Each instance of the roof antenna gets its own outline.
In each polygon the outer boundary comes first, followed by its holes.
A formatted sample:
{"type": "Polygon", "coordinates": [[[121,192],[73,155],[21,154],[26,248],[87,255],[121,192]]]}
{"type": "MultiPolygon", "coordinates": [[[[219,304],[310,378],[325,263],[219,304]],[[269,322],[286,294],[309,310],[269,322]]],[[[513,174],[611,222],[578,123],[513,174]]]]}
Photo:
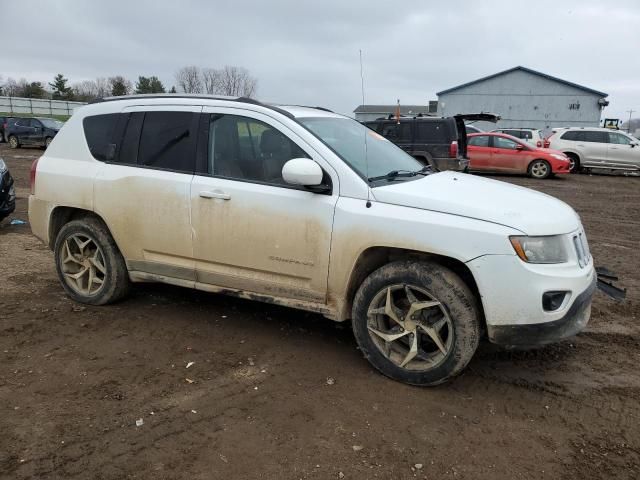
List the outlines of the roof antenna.
{"type": "MultiPolygon", "coordinates": [[[[368,133],[365,129],[364,138],[365,167],[366,172],[367,182],[367,196],[366,207],[369,208],[371,207],[370,195],[369,174],[368,158],[367,139],[367,135],[368,133]]],[[[362,104],[364,108],[365,104],[364,83],[363,66],[362,55],[362,51],[360,48],[359,52],[360,66],[361,82],[362,104]]]]}

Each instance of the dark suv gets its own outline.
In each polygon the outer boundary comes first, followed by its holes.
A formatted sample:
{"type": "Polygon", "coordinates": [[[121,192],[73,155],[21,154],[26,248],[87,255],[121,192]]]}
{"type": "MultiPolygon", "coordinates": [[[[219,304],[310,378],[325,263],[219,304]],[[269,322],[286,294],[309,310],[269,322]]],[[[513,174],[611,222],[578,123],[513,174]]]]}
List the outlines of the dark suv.
{"type": "Polygon", "coordinates": [[[34,145],[43,147],[47,147],[52,140],[65,123],[51,118],[17,118],[13,123],[9,122],[7,131],[5,133],[6,139],[9,143],[10,147],[15,149],[23,145],[34,145]]]}
{"type": "Polygon", "coordinates": [[[8,137],[7,132],[9,125],[10,120],[12,122],[16,120],[12,117],[0,116],[0,142],[5,142],[8,137]]]}
{"type": "Polygon", "coordinates": [[[0,221],[9,215],[14,211],[16,195],[15,194],[14,181],[5,163],[1,157],[0,160],[0,221]]]}
{"type": "Polygon", "coordinates": [[[435,171],[446,170],[467,170],[469,163],[466,146],[467,145],[465,121],[486,121],[495,122],[500,118],[492,114],[469,114],[450,117],[394,117],[382,118],[372,121],[364,122],[364,124],[391,141],[425,165],[430,165],[435,171]]]}

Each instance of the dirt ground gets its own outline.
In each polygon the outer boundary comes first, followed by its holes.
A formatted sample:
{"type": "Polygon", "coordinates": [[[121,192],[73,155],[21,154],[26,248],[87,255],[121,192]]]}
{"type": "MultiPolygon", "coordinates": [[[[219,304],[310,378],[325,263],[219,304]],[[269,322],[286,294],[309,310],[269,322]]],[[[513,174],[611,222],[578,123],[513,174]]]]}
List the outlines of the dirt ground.
{"type": "MultiPolygon", "coordinates": [[[[130,299],[111,307],[87,307],[75,304],[64,295],[55,275],[51,252],[30,234],[29,226],[0,225],[0,479],[117,479],[128,478],[185,479],[239,478],[290,479],[449,478],[453,479],[596,478],[635,479],[640,478],[640,274],[640,177],[574,175],[543,181],[503,176],[502,180],[544,191],[571,204],[581,214],[596,262],[619,274],[629,293],[625,303],[617,303],[597,293],[590,325],[578,338],[531,352],[506,352],[484,343],[464,374],[450,384],[430,389],[411,387],[383,378],[361,358],[348,324],[338,324],[304,312],[163,285],[139,285],[130,299]]],[[[17,181],[18,205],[12,218],[27,220],[28,175],[31,161],[42,152],[36,149],[10,150],[3,144],[0,151],[17,181]]]]}

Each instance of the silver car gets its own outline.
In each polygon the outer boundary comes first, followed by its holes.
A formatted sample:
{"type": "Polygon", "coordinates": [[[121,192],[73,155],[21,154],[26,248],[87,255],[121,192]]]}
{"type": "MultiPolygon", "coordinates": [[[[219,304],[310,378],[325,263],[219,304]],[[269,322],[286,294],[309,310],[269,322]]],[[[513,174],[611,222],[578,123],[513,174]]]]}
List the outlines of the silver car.
{"type": "Polygon", "coordinates": [[[582,168],[596,168],[636,172],[640,172],[640,140],[620,131],[603,128],[567,128],[554,130],[552,136],[548,138],[549,148],[561,151],[571,159],[571,172],[575,172],[582,168]]]}

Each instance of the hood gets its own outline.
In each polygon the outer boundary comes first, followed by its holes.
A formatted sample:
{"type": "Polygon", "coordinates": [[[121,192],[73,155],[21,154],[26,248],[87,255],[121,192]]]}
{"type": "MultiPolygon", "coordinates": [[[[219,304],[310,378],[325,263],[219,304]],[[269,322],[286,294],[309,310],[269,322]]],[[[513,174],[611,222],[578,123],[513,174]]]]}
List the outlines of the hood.
{"type": "Polygon", "coordinates": [[[566,234],[574,231],[580,227],[580,220],[576,212],[567,204],[551,196],[529,189],[494,180],[456,172],[447,171],[429,175],[419,180],[395,183],[372,189],[376,201],[462,216],[504,225],[518,230],[528,235],[543,235],[566,234]]]}

